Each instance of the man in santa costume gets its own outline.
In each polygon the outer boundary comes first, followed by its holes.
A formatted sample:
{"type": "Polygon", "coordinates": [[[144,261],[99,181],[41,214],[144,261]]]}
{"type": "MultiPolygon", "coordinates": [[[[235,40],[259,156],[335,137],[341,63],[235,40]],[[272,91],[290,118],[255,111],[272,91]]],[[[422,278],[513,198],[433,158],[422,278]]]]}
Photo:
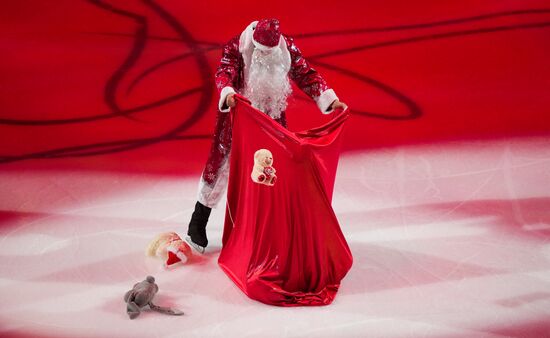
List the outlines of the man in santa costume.
{"type": "Polygon", "coordinates": [[[310,67],[291,37],[280,33],[278,19],[263,19],[249,24],[243,32],[229,41],[224,47],[221,61],[215,76],[216,85],[220,94],[215,132],[210,154],[199,182],[198,200],[190,221],[186,241],[198,252],[203,253],[207,245],[206,226],[212,207],[216,206],[226,189],[229,172],[229,158],[231,146],[231,130],[229,112],[235,105],[234,95],[238,93],[250,100],[252,105],[259,110],[264,112],[282,126],[287,127],[285,112],[287,105],[287,98],[291,93],[290,79],[303,91],[314,100],[322,113],[329,114],[336,108],[347,108],[316,70],[310,67]]]}

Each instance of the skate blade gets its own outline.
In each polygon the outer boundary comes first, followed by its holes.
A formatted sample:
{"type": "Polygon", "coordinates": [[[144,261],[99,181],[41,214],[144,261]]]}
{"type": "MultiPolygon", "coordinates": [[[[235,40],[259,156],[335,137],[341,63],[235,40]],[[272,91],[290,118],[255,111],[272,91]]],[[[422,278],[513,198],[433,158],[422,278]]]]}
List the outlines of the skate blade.
{"type": "Polygon", "coordinates": [[[186,236],[185,239],[185,240],[193,250],[194,251],[200,254],[203,254],[205,251],[205,247],[203,247],[193,242],[190,236],[186,236]]]}

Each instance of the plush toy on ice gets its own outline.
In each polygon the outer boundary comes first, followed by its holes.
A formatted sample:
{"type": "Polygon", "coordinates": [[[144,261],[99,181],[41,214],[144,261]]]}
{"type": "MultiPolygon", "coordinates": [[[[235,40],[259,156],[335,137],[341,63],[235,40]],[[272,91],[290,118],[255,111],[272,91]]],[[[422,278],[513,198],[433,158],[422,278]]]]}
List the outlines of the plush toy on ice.
{"type": "Polygon", "coordinates": [[[269,150],[265,149],[260,149],[255,152],[254,157],[254,164],[252,172],[251,177],[254,182],[271,186],[275,184],[277,177],[275,174],[276,170],[272,165],[273,163],[273,158],[272,154],[269,150]]]}
{"type": "Polygon", "coordinates": [[[127,313],[130,319],[134,319],[140,315],[141,309],[147,306],[152,310],[166,314],[179,316],[184,314],[183,312],[177,309],[166,307],[156,306],[152,301],[155,295],[159,290],[158,286],[155,282],[155,278],[152,276],[147,276],[145,280],[134,285],[132,289],[126,292],[124,296],[124,300],[127,305],[127,313]]]}
{"type": "Polygon", "coordinates": [[[146,250],[146,256],[154,256],[164,259],[166,266],[170,266],[179,262],[185,263],[189,259],[192,257],[191,247],[174,232],[165,232],[167,233],[162,233],[157,236],[151,241],[146,250]]]}

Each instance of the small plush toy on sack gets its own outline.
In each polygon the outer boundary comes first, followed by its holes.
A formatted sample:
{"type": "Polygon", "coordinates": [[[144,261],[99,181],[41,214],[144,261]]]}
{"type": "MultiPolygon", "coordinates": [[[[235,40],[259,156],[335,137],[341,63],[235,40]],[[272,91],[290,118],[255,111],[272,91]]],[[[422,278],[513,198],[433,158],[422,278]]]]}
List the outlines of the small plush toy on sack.
{"type": "Polygon", "coordinates": [[[189,259],[192,257],[192,251],[188,244],[184,241],[174,232],[166,232],[158,235],[150,242],[146,250],[146,256],[155,256],[165,260],[165,265],[170,266],[179,262],[185,263],[189,259]]]}
{"type": "Polygon", "coordinates": [[[275,174],[276,170],[272,165],[273,163],[273,157],[271,152],[267,149],[260,149],[255,152],[254,157],[254,164],[252,172],[251,177],[254,182],[271,186],[275,184],[277,177],[275,174]]]}
{"type": "Polygon", "coordinates": [[[145,280],[134,285],[135,286],[124,295],[124,300],[127,304],[127,313],[130,319],[134,319],[140,315],[142,308],[148,305],[150,309],[161,313],[173,315],[183,315],[184,313],[176,309],[165,307],[156,306],[152,301],[159,288],[155,281],[154,277],[148,275],[145,280]]]}

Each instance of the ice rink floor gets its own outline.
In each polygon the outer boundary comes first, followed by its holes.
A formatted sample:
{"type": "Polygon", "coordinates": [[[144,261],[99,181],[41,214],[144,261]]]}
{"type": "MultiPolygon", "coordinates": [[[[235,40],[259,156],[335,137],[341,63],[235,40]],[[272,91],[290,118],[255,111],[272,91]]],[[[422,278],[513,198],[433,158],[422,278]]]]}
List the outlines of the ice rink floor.
{"type": "Polygon", "coordinates": [[[547,192],[550,179],[550,138],[523,138],[484,142],[464,141],[433,145],[386,148],[343,155],[337,175],[333,205],[354,256],[354,265],[344,280],[333,304],[325,307],[303,308],[281,308],[265,305],[247,298],[217,266],[223,220],[223,208],[214,209],[208,229],[210,244],[205,255],[166,271],[161,261],[146,257],[143,252],[149,240],[158,232],[175,230],[183,234],[194,204],[195,178],[173,178],[144,174],[37,171],[5,171],[0,174],[1,190],[14,192],[3,196],[0,233],[0,285],[1,291],[0,336],[39,337],[337,337],[549,337],[550,296],[550,197],[547,192]],[[155,276],[160,287],[156,299],[158,304],[178,307],[186,313],[182,318],[146,312],[131,322],[125,312],[124,293],[148,274],[155,276]]]}
{"type": "MultiPolygon", "coordinates": [[[[550,8],[547,0],[431,0],[297,1],[281,0],[252,5],[250,1],[94,0],[21,0],[0,2],[0,283],[0,337],[52,338],[57,337],[260,337],[463,338],[492,337],[550,338],[550,61],[550,8]],[[277,308],[248,299],[218,267],[225,203],[213,211],[207,230],[210,244],[205,255],[167,271],[160,260],[145,257],[145,247],[156,234],[169,230],[184,234],[195,202],[198,179],[208,155],[219,97],[213,80],[225,44],[255,19],[278,17],[282,32],[294,38],[305,59],[323,76],[352,112],[342,135],[342,150],[332,204],[355,260],[331,306],[310,308],[277,308]],[[184,310],[183,318],[147,312],[129,321],[123,299],[125,292],[148,275],[155,276],[160,289],[155,302],[184,310]]],[[[287,112],[290,131],[319,127],[331,117],[320,114],[314,102],[294,85],[287,112]]]]}

